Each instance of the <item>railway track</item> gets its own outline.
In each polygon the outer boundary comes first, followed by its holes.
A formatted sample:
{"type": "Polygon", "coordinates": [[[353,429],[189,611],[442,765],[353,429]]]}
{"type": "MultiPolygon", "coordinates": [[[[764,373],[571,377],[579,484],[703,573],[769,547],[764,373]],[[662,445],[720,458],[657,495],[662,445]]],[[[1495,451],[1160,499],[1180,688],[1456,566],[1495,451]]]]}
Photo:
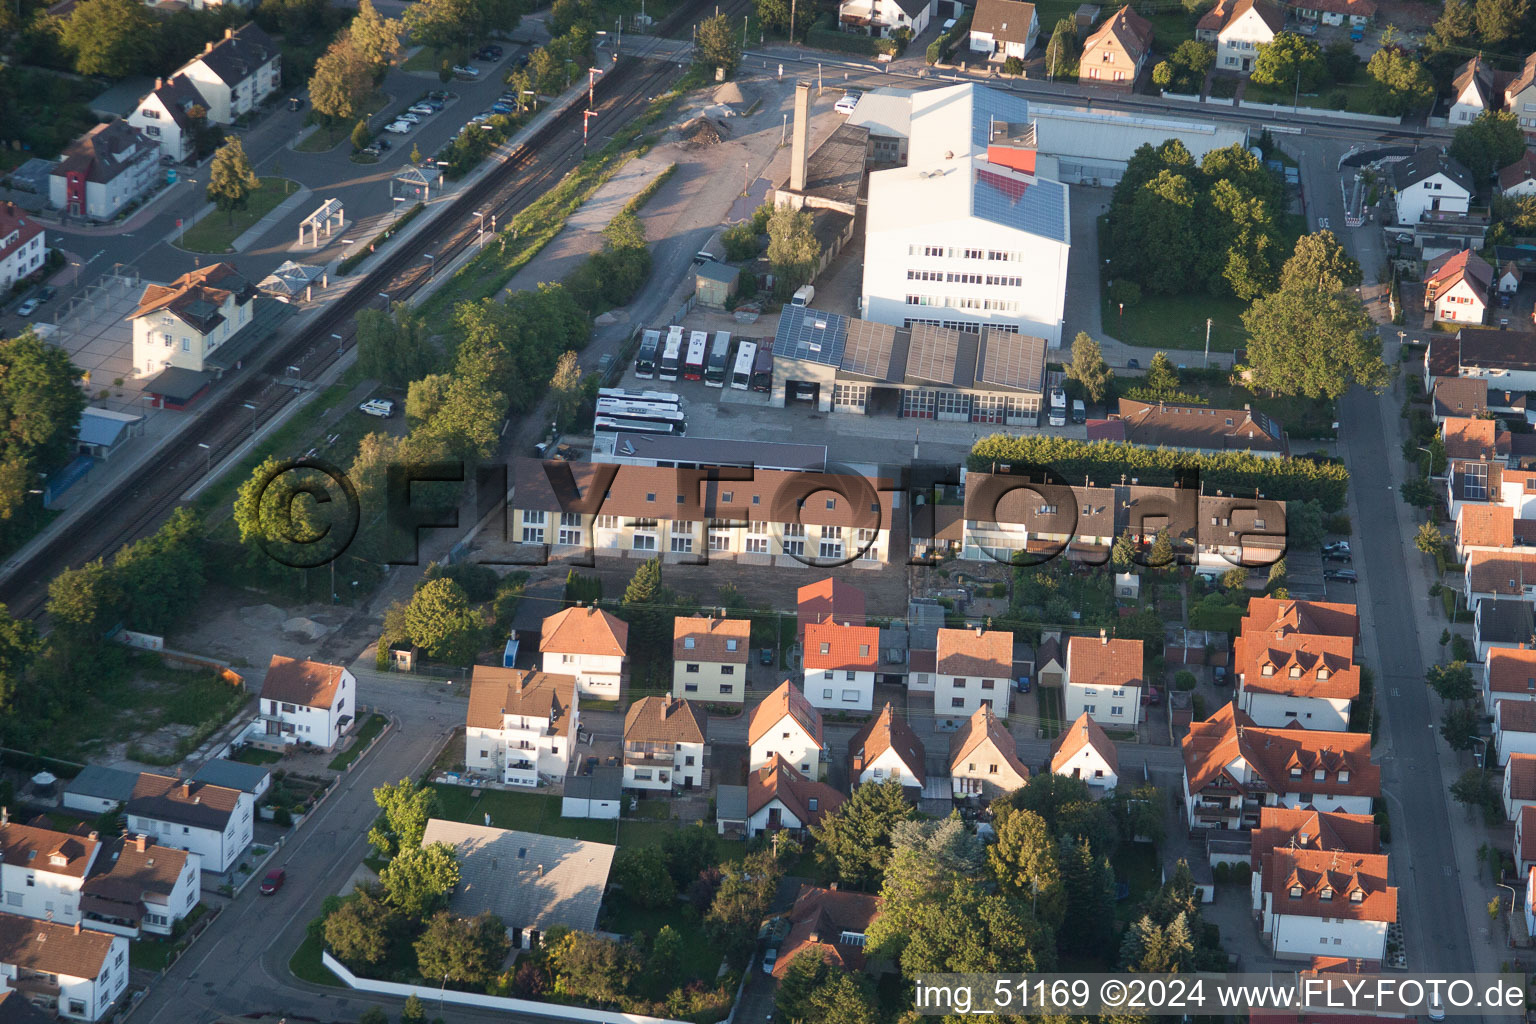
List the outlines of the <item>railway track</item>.
{"type": "MultiPolygon", "coordinates": [[[[376,303],[409,300],[426,284],[437,265],[447,266],[480,238],[480,211],[504,222],[543,193],[581,159],[583,108],[579,103],[553,119],[517,147],[495,168],[454,198],[427,229],[396,240],[351,290],[331,303],[303,330],[283,340],[258,368],[209,398],[196,427],[162,447],[133,478],[122,481],[97,499],[95,509],[69,530],[60,533],[16,565],[0,587],[0,599],[17,617],[42,617],[49,583],[61,570],[114,554],[121,547],[153,532],[192,486],[247,443],[259,423],[268,421],[303,393],[293,382],[316,380],[355,345],[355,314],[376,303]]],[[[595,83],[594,108],[611,135],[644,109],[651,98],[680,74],[669,60],[651,60],[642,54],[625,58],[595,83]]],[[[671,14],[657,38],[685,25],[705,4],[697,0],[671,14]]]]}

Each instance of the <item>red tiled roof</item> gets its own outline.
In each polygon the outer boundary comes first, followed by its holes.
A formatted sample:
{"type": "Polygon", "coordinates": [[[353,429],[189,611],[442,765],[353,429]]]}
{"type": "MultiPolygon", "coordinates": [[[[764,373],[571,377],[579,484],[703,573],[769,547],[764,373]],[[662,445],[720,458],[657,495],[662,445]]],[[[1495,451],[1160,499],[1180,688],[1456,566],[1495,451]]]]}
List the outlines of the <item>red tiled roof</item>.
{"type": "Polygon", "coordinates": [[[1309,634],[1346,636],[1359,640],[1359,621],[1355,605],[1269,597],[1255,597],[1250,599],[1247,613],[1240,626],[1244,635],[1256,632],[1309,634]]]}
{"type": "Polygon", "coordinates": [[[1486,593],[1501,596],[1523,597],[1525,585],[1536,585],[1536,553],[1516,551],[1486,550],[1474,550],[1468,553],[1465,573],[1470,594],[1486,593]]]}
{"type": "Polygon", "coordinates": [[[864,935],[879,913],[879,898],[873,895],[802,885],[790,914],[791,928],[781,948],[773,970],[774,977],[782,980],[788,971],[790,962],[798,955],[814,948],[836,965],[848,971],[863,971],[865,963],[864,948],[861,944],[840,942],[843,932],[864,935]]]}
{"type": "Polygon", "coordinates": [[[1536,801],[1536,754],[1512,752],[1506,767],[1506,787],[1509,793],[1509,798],[1514,801],[1536,801]]]}
{"type": "Polygon", "coordinates": [[[1150,22],[1126,5],[1113,15],[1085,40],[1082,50],[1085,54],[1110,40],[1135,63],[1152,47],[1153,28],[1150,22]]]}
{"type": "Polygon", "coordinates": [[[549,720],[559,735],[568,735],[573,709],[576,703],[577,681],[575,676],[510,669],[494,666],[476,665],[473,669],[470,695],[466,719],[468,727],[500,731],[503,727],[503,714],[549,720]]]}
{"type": "Polygon", "coordinates": [[[1025,779],[1029,779],[1029,770],[1018,758],[1015,740],[1005,725],[997,716],[990,706],[983,705],[968,719],[966,723],[951,739],[949,761],[952,769],[985,744],[989,744],[1010,767],[1025,779]]]}
{"type": "Polygon", "coordinates": [[[1451,459],[1471,459],[1494,458],[1498,453],[1498,425],[1495,420],[1452,416],[1445,419],[1442,427],[1446,454],[1451,459]]]}
{"type": "Polygon", "coordinates": [[[1536,650],[1524,648],[1501,648],[1491,648],[1487,654],[1486,669],[1489,690],[1494,693],[1507,693],[1536,694],[1536,650]]]}
{"type": "Polygon", "coordinates": [[[674,621],[674,660],[683,661],[729,664],[745,664],[749,659],[751,622],[746,619],[730,619],[677,616],[674,621]]]}
{"type": "Polygon", "coordinates": [[[1271,867],[1270,890],[1273,911],[1277,914],[1395,923],[1397,919],[1397,887],[1387,886],[1388,860],[1386,855],[1319,850],[1281,849],[1275,851],[1271,867]]]}
{"type": "Polygon", "coordinates": [[[1143,685],[1143,643],[1139,640],[1110,639],[1105,636],[1096,637],[1074,636],[1069,639],[1067,653],[1067,679],[1070,684],[1117,687],[1130,686],[1139,687],[1143,685]]]}
{"type": "Polygon", "coordinates": [[[100,843],[96,839],[8,821],[0,823],[0,861],[7,865],[73,878],[84,878],[100,843]]]}
{"type": "Polygon", "coordinates": [[[1262,870],[1266,858],[1279,848],[1294,848],[1363,853],[1380,853],[1379,830],[1372,816],[1320,811],[1308,808],[1286,808],[1266,806],[1260,809],[1259,827],[1250,833],[1251,847],[1250,866],[1256,871],[1262,870]]]}
{"type": "Polygon", "coordinates": [[[896,715],[891,704],[887,703],[879,715],[860,729],[849,742],[851,776],[858,776],[888,750],[894,749],[910,776],[915,778],[919,789],[925,784],[926,778],[924,746],[904,719],[896,715]]]}
{"type": "Polygon", "coordinates": [[[1495,700],[1495,719],[1500,732],[1536,733],[1536,701],[1512,699],[1495,700]]]}
{"type": "Polygon", "coordinates": [[[105,932],[22,917],[7,913],[0,913],[0,962],[28,971],[89,979],[97,979],[107,967],[106,960],[116,937],[105,932]]]}
{"type": "Polygon", "coordinates": [[[540,652],[566,653],[613,657],[623,657],[626,652],[628,624],[606,611],[592,607],[571,607],[550,616],[543,620],[540,643],[540,652]]]}
{"type": "Polygon", "coordinates": [[[1462,280],[1466,280],[1482,301],[1486,302],[1489,287],[1493,279],[1492,267],[1472,250],[1468,249],[1438,258],[1427,266],[1425,275],[1426,299],[1431,302],[1462,280]]]}
{"type": "Polygon", "coordinates": [[[1353,639],[1346,637],[1293,633],[1280,635],[1257,633],[1239,635],[1233,646],[1234,671],[1241,677],[1241,687],[1246,691],[1324,699],[1354,699],[1359,695],[1360,683],[1359,667],[1352,661],[1353,639]]]}
{"type": "MultiPolygon", "coordinates": [[[[1507,191],[1525,182],[1536,178],[1536,151],[1527,149],[1519,159],[1499,171],[1499,183],[1502,190],[1507,191]]],[[[1536,67],[1536,53],[1528,62],[1527,67],[1536,67]]]]}
{"type": "Polygon", "coordinates": [[[1205,721],[1193,723],[1182,744],[1190,793],[1199,792],[1225,774],[1227,767],[1240,758],[1263,780],[1270,792],[1281,793],[1302,790],[1315,793],[1315,803],[1327,810],[1329,797],[1352,796],[1377,796],[1380,792],[1380,768],[1371,762],[1369,734],[1310,731],[1297,727],[1278,729],[1256,727],[1249,716],[1229,702],[1205,721]],[[1313,773],[1320,768],[1325,772],[1324,780],[1316,780],[1313,773]],[[1340,770],[1350,773],[1346,782],[1337,780],[1340,770]]]}
{"type": "Polygon", "coordinates": [[[1052,748],[1051,769],[1059,774],[1084,748],[1092,747],[1118,777],[1118,751],[1100,725],[1085,712],[1057,739],[1052,748]]]}
{"type": "Polygon", "coordinates": [[[1012,668],[1013,632],[1004,631],[984,631],[980,629],[939,629],[937,633],[936,672],[951,676],[1009,679],[1012,668]]]}
{"type": "Polygon", "coordinates": [[[25,211],[8,204],[0,204],[0,260],[1,262],[45,230],[42,224],[35,219],[27,215],[25,211]],[[10,237],[14,231],[17,235],[15,241],[10,244],[4,244],[4,240],[10,237]]]}
{"type": "Polygon", "coordinates": [[[293,658],[274,654],[271,658],[268,671],[261,689],[261,697],[311,708],[329,709],[334,705],[337,691],[341,684],[344,666],[293,658]]]}
{"type": "Polygon", "coordinates": [[[832,577],[798,588],[797,596],[798,631],[802,636],[808,624],[830,620],[853,625],[863,625],[865,620],[865,599],[863,593],[856,587],[832,577]]]}
{"type": "Polygon", "coordinates": [[[625,742],[661,741],[675,743],[705,743],[707,739],[707,718],[699,707],[690,701],[652,694],[633,703],[626,713],[623,737],[625,742]]]}
{"type": "Polygon", "coordinates": [[[841,670],[872,671],[879,665],[879,628],[870,626],[846,626],[833,622],[822,622],[806,625],[804,646],[804,666],[807,671],[841,670]]]}
{"type": "Polygon", "coordinates": [[[776,753],[766,766],[749,774],[747,781],[747,812],[750,817],[776,799],[807,827],[821,820],[824,815],[835,812],[845,798],[841,793],[822,782],[808,780],[776,753]],[[811,806],[813,799],[816,805],[814,811],[811,806]]]}
{"type": "Polygon", "coordinates": [[[818,748],[825,748],[821,714],[791,681],[786,680],[767,697],[753,710],[749,723],[749,744],[754,744],[775,727],[788,715],[812,738],[818,748]]]}
{"type": "Polygon", "coordinates": [[[1459,543],[1465,547],[1487,547],[1505,549],[1514,547],[1515,531],[1514,511],[1510,506],[1464,503],[1459,507],[1457,529],[1459,543]]]}

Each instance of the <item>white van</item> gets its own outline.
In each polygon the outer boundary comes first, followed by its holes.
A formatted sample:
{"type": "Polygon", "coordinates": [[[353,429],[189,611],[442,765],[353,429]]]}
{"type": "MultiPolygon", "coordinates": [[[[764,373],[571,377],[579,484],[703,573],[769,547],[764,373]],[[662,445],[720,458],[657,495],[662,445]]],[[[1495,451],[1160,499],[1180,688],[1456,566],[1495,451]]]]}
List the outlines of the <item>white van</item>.
{"type": "Polygon", "coordinates": [[[836,102],[834,109],[837,113],[845,115],[851,115],[855,110],[859,102],[860,94],[851,92],[846,94],[836,102]]]}
{"type": "Polygon", "coordinates": [[[791,301],[791,305],[798,306],[809,306],[814,299],[815,293],[815,289],[813,285],[807,284],[796,290],[791,301]]]}

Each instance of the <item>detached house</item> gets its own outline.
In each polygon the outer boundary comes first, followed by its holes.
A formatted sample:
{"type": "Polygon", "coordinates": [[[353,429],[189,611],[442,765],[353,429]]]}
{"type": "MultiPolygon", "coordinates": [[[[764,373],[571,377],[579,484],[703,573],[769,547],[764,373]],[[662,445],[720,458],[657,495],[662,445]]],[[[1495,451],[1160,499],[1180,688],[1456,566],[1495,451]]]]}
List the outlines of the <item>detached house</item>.
{"type": "Polygon", "coordinates": [[[94,874],[85,882],[81,903],[86,926],[134,938],[144,935],[170,936],[176,924],[190,914],[200,901],[200,859],[197,853],[154,844],[144,835],[125,837],[111,855],[114,859],[106,871],[94,874]]]}
{"type": "Polygon", "coordinates": [[[5,892],[5,912],[31,918],[73,924],[80,920],[81,890],[87,876],[99,868],[97,862],[103,848],[94,831],[87,837],[11,822],[4,811],[0,811],[0,888],[5,892]]]}
{"type": "Polygon", "coordinates": [[[261,731],[257,739],[289,745],[304,742],[329,750],[335,747],[354,722],[356,710],[356,678],[344,667],[273,654],[261,691],[259,718],[253,725],[261,731]]]}
{"type": "Polygon", "coordinates": [[[795,958],[804,953],[818,955],[845,971],[861,974],[865,969],[864,949],[867,930],[879,914],[879,897],[869,894],[840,891],[835,886],[828,888],[802,885],[789,916],[790,928],[780,948],[772,973],[776,979],[783,980],[795,958]]]}
{"type": "Polygon", "coordinates": [[[542,625],[540,644],[544,672],[576,676],[580,696],[611,700],[619,699],[628,634],[628,624],[608,612],[592,607],[575,607],[565,609],[545,619],[542,625]]]}
{"type": "Polygon", "coordinates": [[[623,787],[633,789],[671,791],[674,787],[692,789],[703,784],[707,737],[707,719],[702,710],[689,701],[670,697],[648,696],[634,703],[626,712],[623,738],[624,746],[623,787]]]}
{"type": "Polygon", "coordinates": [[[1191,828],[1247,829],[1256,825],[1263,806],[1298,807],[1370,815],[1372,799],[1380,795],[1380,769],[1370,761],[1370,736],[1362,733],[1315,732],[1297,728],[1270,729],[1256,726],[1246,713],[1227,703],[1204,722],[1194,722],[1182,743],[1185,764],[1184,795],[1191,828]]]}
{"type": "Polygon", "coordinates": [[[72,925],[36,920],[8,913],[0,914],[0,988],[14,989],[17,995],[65,1019],[91,1022],[103,1020],[127,987],[130,972],[127,939],[101,931],[82,929],[78,922],[72,925]]]}
{"type": "Polygon", "coordinates": [[[829,621],[806,626],[803,655],[804,669],[804,691],[808,700],[817,708],[872,711],[875,673],[879,665],[879,631],[878,627],[845,625],[829,621]]]}
{"type": "Polygon", "coordinates": [[[851,785],[878,784],[892,778],[898,781],[910,792],[920,795],[926,781],[925,748],[905,719],[897,716],[891,704],[887,703],[879,715],[860,729],[849,742],[849,774],[851,785]]]}
{"type": "Polygon", "coordinates": [[[1195,34],[1196,40],[1213,43],[1217,48],[1215,69],[1250,74],[1259,46],[1270,42],[1282,31],[1285,21],[1284,10],[1269,0],[1218,0],[1217,5],[1198,20],[1195,34]]]}
{"type": "Polygon", "coordinates": [[[1527,56],[1518,75],[1504,89],[1504,108],[1516,116],[1521,127],[1528,139],[1536,136],[1536,52],[1527,56]]]}
{"type": "Polygon", "coordinates": [[[152,376],[172,367],[199,372],[205,371],[205,358],[236,336],[252,319],[258,293],[255,287],[229,263],[222,262],[186,273],[167,285],[147,284],[135,310],[129,317],[133,332],[133,372],[140,377],[152,376]]]}
{"type": "Polygon", "coordinates": [[[804,776],[813,779],[819,778],[826,749],[821,714],[790,681],[785,681],[753,710],[749,723],[749,766],[754,771],[764,768],[778,756],[804,776]]]}
{"type": "Polygon", "coordinates": [[[1429,147],[1417,151],[1412,156],[1397,162],[1392,168],[1392,183],[1396,192],[1395,203],[1398,225],[1410,228],[1416,227],[1426,214],[1441,212],[1465,214],[1468,210],[1475,185],[1469,172],[1457,161],[1441,153],[1438,148],[1429,147]]]}
{"type": "Polygon", "coordinates": [[[1489,650],[1484,664],[1483,695],[1485,712],[1494,714],[1496,703],[1507,701],[1536,701],[1536,650],[1523,646],[1515,648],[1502,647],[1489,650]]]}
{"type": "Polygon", "coordinates": [[[1523,809],[1536,806],[1536,754],[1513,753],[1505,765],[1501,792],[1505,811],[1509,820],[1516,820],[1523,809]]]}
{"type": "Polygon", "coordinates": [[[1051,773],[1080,779],[1087,782],[1096,795],[1106,795],[1118,787],[1118,756],[1116,748],[1103,729],[1088,713],[1084,712],[1057,738],[1052,748],[1051,773]]]}
{"type": "Polygon", "coordinates": [[[802,640],[807,626],[814,623],[832,621],[861,627],[865,622],[866,608],[863,592],[856,587],[832,577],[797,589],[797,637],[802,640]]]}
{"type": "Polygon", "coordinates": [[[841,0],[838,7],[838,22],[843,31],[879,38],[888,38],[901,29],[909,29],[915,38],[926,29],[930,20],[930,3],[926,0],[841,0]]]}
{"type": "Polygon", "coordinates": [[[97,125],[70,145],[50,175],[50,205],[74,217],[108,222],[131,203],[146,196],[163,177],[159,162],[159,144],[126,121],[115,120],[97,125]]]}
{"type": "Polygon", "coordinates": [[[1129,89],[1133,87],[1151,52],[1153,37],[1152,24],[1126,4],[1085,40],[1079,66],[1079,83],[1114,85],[1129,89]]]}
{"type": "Polygon", "coordinates": [[[180,164],[195,155],[198,126],[208,120],[208,103],[194,83],[182,73],[168,79],[157,78],[152,92],[143,97],[128,118],[128,123],[142,132],[159,146],[160,154],[180,164]]]}
{"type": "Polygon", "coordinates": [[[975,629],[938,629],[935,665],[934,714],[939,717],[958,721],[968,718],[984,707],[991,708],[1001,719],[1008,717],[1012,675],[1013,633],[1006,631],[986,631],[979,627],[975,629]]]}
{"type": "Polygon", "coordinates": [[[1139,445],[1218,454],[1231,451],[1241,451],[1264,457],[1289,456],[1288,437],[1280,423],[1247,405],[1243,410],[1225,409],[1162,402],[1148,403],[1121,398],[1118,407],[1118,415],[1124,430],[1124,440],[1139,445]]]}
{"type": "Polygon", "coordinates": [[[538,787],[541,778],[559,779],[566,776],[579,731],[579,710],[576,677],[478,665],[474,666],[466,723],[465,768],[472,774],[487,775],[505,784],[538,787]]]}
{"type": "Polygon", "coordinates": [[[746,695],[751,625],[750,620],[678,616],[674,621],[673,656],[674,660],[672,696],[709,703],[743,704],[746,695]]]}
{"type": "Polygon", "coordinates": [[[1514,547],[1516,534],[1514,510],[1508,506],[1463,502],[1459,504],[1455,527],[1455,543],[1459,560],[1464,562],[1472,550],[1495,551],[1506,550],[1514,547]]]}
{"type": "Polygon", "coordinates": [[[1353,662],[1353,637],[1288,633],[1244,632],[1234,641],[1236,703],[1257,725],[1274,728],[1298,725],[1306,729],[1342,732],[1348,729],[1352,701],[1360,695],[1360,668],[1353,662]]]}
{"type": "Polygon", "coordinates": [[[47,252],[44,226],[10,201],[0,205],[0,288],[10,288],[18,281],[40,269],[43,265],[47,252]]]}
{"type": "MultiPolygon", "coordinates": [[[[1499,171],[1499,192],[1506,196],[1536,195],[1536,151],[1526,149],[1520,158],[1499,171]]],[[[1536,87],[1531,90],[1533,108],[1536,108],[1536,87]]],[[[1532,109],[1533,124],[1536,124],[1536,109],[1532,109]]],[[[1536,55],[1531,59],[1536,62],[1536,55]]]]}
{"type": "Polygon", "coordinates": [[[1380,961],[1385,959],[1388,927],[1397,921],[1397,888],[1387,884],[1388,861],[1386,854],[1360,854],[1321,850],[1279,849],[1272,856],[1268,910],[1263,917],[1264,932],[1270,937],[1272,953],[1279,958],[1311,958],[1323,950],[1332,955],[1380,961]]]}
{"type": "Polygon", "coordinates": [[[1097,637],[1071,637],[1068,643],[1064,693],[1065,717],[1074,720],[1085,714],[1102,725],[1133,729],[1139,724],[1143,679],[1143,643],[1139,640],[1109,639],[1105,630],[1097,637]]]}
{"type": "Polygon", "coordinates": [[[205,100],[209,121],[220,124],[229,124],[259,107],[281,84],[281,53],[275,42],[253,22],[248,22],[237,29],[226,27],[224,39],[207,43],[203,52],[178,70],[177,75],[185,75],[205,100]]]}
{"type": "Polygon", "coordinates": [[[818,823],[825,815],[835,812],[845,799],[841,793],[824,783],[808,779],[776,753],[765,766],[752,769],[748,777],[745,833],[749,840],[762,832],[783,829],[798,831],[818,823]]]}
{"type": "Polygon", "coordinates": [[[151,773],[141,773],[126,808],[129,830],[153,838],[158,844],[197,853],[202,871],[220,874],[229,873],[252,842],[254,802],[250,794],[225,787],[151,773]]]}
{"type": "Polygon", "coordinates": [[[1506,763],[1511,755],[1518,753],[1536,754],[1536,701],[1521,699],[1496,699],[1493,709],[1493,736],[1500,766],[1506,763]]]}
{"type": "Polygon", "coordinates": [[[1443,322],[1481,324],[1485,317],[1494,281],[1493,268],[1474,251],[1468,249],[1437,258],[1426,266],[1424,309],[1433,309],[1435,320],[1443,322]]]}
{"type": "Polygon", "coordinates": [[[1040,30],[1038,15],[1034,5],[1020,0],[978,0],[973,16],[969,34],[969,46],[973,59],[978,57],[993,62],[1003,62],[1010,58],[1024,59],[1034,47],[1040,30]]]}
{"type": "Polygon", "coordinates": [[[1031,773],[1018,757],[1014,739],[1007,727],[990,708],[982,707],[975,712],[961,729],[955,733],[950,742],[949,761],[953,792],[956,800],[973,794],[989,800],[1024,787],[1031,773]]]}
{"type": "Polygon", "coordinates": [[[1451,101],[1448,119],[1451,126],[1455,127],[1472,122],[1484,112],[1498,109],[1502,97],[1495,87],[1495,70],[1479,54],[1460,66],[1453,77],[1451,101]]]}

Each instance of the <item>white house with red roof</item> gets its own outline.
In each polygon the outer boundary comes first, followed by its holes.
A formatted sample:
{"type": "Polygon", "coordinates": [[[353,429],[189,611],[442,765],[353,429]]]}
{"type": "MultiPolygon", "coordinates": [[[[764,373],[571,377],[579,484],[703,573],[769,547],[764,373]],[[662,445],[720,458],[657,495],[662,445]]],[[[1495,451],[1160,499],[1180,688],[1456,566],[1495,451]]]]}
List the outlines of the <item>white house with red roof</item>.
{"type": "Polygon", "coordinates": [[[1380,853],[1380,834],[1373,816],[1318,811],[1310,808],[1263,807],[1260,814],[1258,825],[1250,834],[1250,882],[1253,913],[1261,920],[1273,911],[1271,896],[1274,856],[1277,852],[1290,849],[1373,854],[1380,853]]]}
{"type": "Polygon", "coordinates": [[[1501,92],[1495,85],[1496,69],[1478,53],[1458,68],[1453,76],[1451,102],[1448,114],[1448,122],[1455,127],[1471,123],[1485,112],[1498,109],[1502,98],[1501,92]]]}
{"type": "Polygon", "coordinates": [[[1143,643],[1139,640],[1110,639],[1105,630],[1097,637],[1073,637],[1068,641],[1064,691],[1065,717],[1074,721],[1084,713],[1103,726],[1133,729],[1139,724],[1143,681],[1143,643]]]}
{"type": "Polygon", "coordinates": [[[221,262],[186,273],[166,285],[147,283],[135,310],[127,319],[133,323],[133,372],[138,377],[153,376],[170,367],[204,372],[206,358],[237,335],[252,320],[257,290],[231,263],[221,262]]]}
{"type": "Polygon", "coordinates": [[[480,665],[473,668],[466,721],[465,766],[472,775],[489,777],[508,785],[537,787],[542,780],[553,781],[566,777],[579,731],[579,706],[576,677],[480,665]]]}
{"type": "Polygon", "coordinates": [[[1523,806],[1515,819],[1514,857],[1518,871],[1524,874],[1536,863],[1536,806],[1523,806]]]}
{"type": "Polygon", "coordinates": [[[803,652],[804,694],[813,706],[823,709],[872,711],[875,676],[879,663],[879,628],[871,626],[849,625],[826,621],[809,625],[805,628],[803,652]]]}
{"type": "Polygon", "coordinates": [[[1360,672],[1353,660],[1354,637],[1258,631],[1241,633],[1233,644],[1236,702],[1258,725],[1278,728],[1297,724],[1310,730],[1347,731],[1352,701],[1359,696],[1360,672]]]}
{"type": "Polygon", "coordinates": [[[195,909],[200,899],[201,859],[197,853],[155,844],[145,835],[124,837],[109,868],[95,871],[87,880],[80,896],[85,926],[137,939],[142,934],[166,936],[173,934],[176,924],[195,909]]]}
{"type": "MultiPolygon", "coordinates": [[[[1519,159],[1499,170],[1499,185],[1501,194],[1508,196],[1536,195],[1536,151],[1526,149],[1519,159]]],[[[1532,105],[1536,107],[1536,93],[1532,94],[1532,105]]],[[[1532,116],[1533,127],[1536,127],[1536,117],[1532,116]]],[[[1532,62],[1536,64],[1536,54],[1532,54],[1532,62]]],[[[1529,113],[1536,116],[1535,110],[1529,113]]]]}
{"type": "Polygon", "coordinates": [[[356,720],[356,677],[343,666],[273,655],[262,687],[257,719],[247,737],[266,743],[296,744],[308,743],[328,750],[334,748],[356,720]]]}
{"type": "Polygon", "coordinates": [[[824,783],[807,778],[776,753],[765,766],[751,770],[747,780],[746,835],[749,840],[764,831],[790,830],[796,831],[810,827],[838,808],[845,799],[841,793],[824,783]]]}
{"type": "Polygon", "coordinates": [[[1467,249],[1437,258],[1426,266],[1424,309],[1434,309],[1434,319],[1441,322],[1480,324],[1484,322],[1494,278],[1493,268],[1473,250],[1467,249]]]}
{"type": "Polygon", "coordinates": [[[1096,795],[1106,795],[1117,788],[1119,775],[1118,752],[1102,727],[1085,711],[1058,738],[1052,747],[1051,770],[1054,774],[1081,779],[1087,783],[1096,795]]]}
{"type": "Polygon", "coordinates": [[[1251,72],[1260,46],[1271,42],[1284,26],[1286,13],[1279,5],[1268,0],[1219,0],[1215,7],[1202,16],[1196,26],[1196,39],[1216,44],[1216,69],[1247,74],[1251,72]]]}
{"type": "Polygon", "coordinates": [[[1331,955],[1381,961],[1385,959],[1388,927],[1397,921],[1398,889],[1388,884],[1388,859],[1386,854],[1282,848],[1274,851],[1270,872],[1267,908],[1262,919],[1264,933],[1270,938],[1273,955],[1287,959],[1309,959],[1323,951],[1331,955]]]}
{"type": "Polygon", "coordinates": [[[831,621],[856,626],[865,625],[866,607],[865,599],[861,590],[834,577],[830,577],[797,589],[797,636],[802,639],[809,624],[831,621]]]}
{"type": "Polygon", "coordinates": [[[905,719],[897,714],[888,702],[877,717],[863,726],[849,742],[849,775],[851,783],[859,785],[882,782],[892,779],[899,781],[903,786],[920,794],[926,782],[926,754],[924,746],[905,719]]]}
{"type": "Polygon", "coordinates": [[[103,848],[95,832],[82,836],[10,821],[7,811],[0,810],[0,887],[7,895],[5,911],[39,920],[53,920],[70,925],[82,920],[80,906],[82,888],[89,873],[102,869],[97,860],[103,848]]]}
{"type": "Polygon", "coordinates": [[[1536,755],[1513,753],[1505,764],[1501,793],[1507,818],[1514,821],[1523,807],[1536,806],[1536,755]]]}
{"type": "Polygon", "coordinates": [[[609,700],[619,699],[627,646],[628,624],[606,611],[593,607],[574,607],[565,609],[543,620],[541,631],[540,646],[543,670],[548,673],[576,676],[580,696],[609,700]]]}
{"type": "Polygon", "coordinates": [[[753,709],[749,722],[749,768],[754,771],[768,766],[777,755],[804,776],[815,780],[821,776],[821,764],[827,755],[821,714],[791,681],[786,680],[753,709]]]}
{"type": "Polygon", "coordinates": [[[12,988],[16,993],[0,1004],[0,1020],[27,1020],[23,1010],[9,1001],[18,997],[47,1000],[48,1008],[65,1020],[102,1021],[127,987],[131,969],[128,960],[129,941],[121,936],[56,922],[34,920],[7,912],[0,915],[0,994],[12,988]]]}
{"type": "Polygon", "coordinates": [[[938,629],[935,662],[934,715],[942,720],[964,721],[982,707],[990,707],[1001,719],[1009,716],[1013,657],[1013,632],[989,630],[977,629],[938,629]]]}
{"type": "Polygon", "coordinates": [[[1014,738],[1005,725],[990,708],[983,707],[977,710],[960,730],[951,737],[949,759],[953,795],[958,799],[972,794],[992,799],[1023,787],[1028,781],[1031,772],[1019,759],[1014,738]]]}
{"type": "Polygon", "coordinates": [[[41,223],[11,202],[0,204],[0,288],[9,288],[16,282],[41,268],[46,257],[45,230],[41,223]]]}
{"type": "Polygon", "coordinates": [[[627,789],[661,790],[670,793],[674,786],[689,790],[703,783],[708,737],[708,719],[701,706],[676,697],[652,695],[637,700],[626,712],[623,739],[623,787],[627,789]]]}
{"type": "Polygon", "coordinates": [[[1536,754],[1536,703],[1528,700],[1497,700],[1494,707],[1493,726],[1494,743],[1501,767],[1514,753],[1536,754]]]}

